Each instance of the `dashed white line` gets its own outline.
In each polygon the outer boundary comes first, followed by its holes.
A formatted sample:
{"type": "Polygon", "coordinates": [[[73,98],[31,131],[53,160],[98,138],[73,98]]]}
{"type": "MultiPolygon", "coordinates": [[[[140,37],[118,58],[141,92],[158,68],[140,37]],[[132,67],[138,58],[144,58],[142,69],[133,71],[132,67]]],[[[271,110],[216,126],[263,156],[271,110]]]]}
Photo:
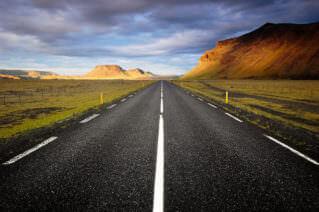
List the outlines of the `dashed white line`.
{"type": "Polygon", "coordinates": [[[130,98],[134,96],[132,93],[131,95],[127,96],[130,98]]]}
{"type": "Polygon", "coordinates": [[[9,165],[14,163],[26,156],[30,154],[44,146],[48,144],[57,139],[58,138],[54,136],[52,137],[51,137],[47,139],[41,143],[30,149],[18,155],[7,161],[2,164],[4,165],[9,165]]]}
{"type": "Polygon", "coordinates": [[[243,121],[236,117],[228,113],[225,113],[226,115],[230,117],[239,122],[243,122],[243,121]]]}
{"type": "Polygon", "coordinates": [[[162,81],[161,83],[161,94],[160,107],[160,114],[163,114],[163,109],[164,111],[163,104],[163,90],[162,81]]]}
{"type": "MultiPolygon", "coordinates": [[[[160,114],[159,119],[159,123],[158,140],[157,147],[156,166],[155,177],[154,186],[153,207],[153,212],[163,212],[164,210],[164,127],[163,116],[164,115],[160,114]]],[[[161,106],[163,102],[163,98],[161,98],[161,106]]],[[[162,93],[162,88],[161,91],[162,93]]]]}
{"type": "Polygon", "coordinates": [[[208,105],[216,109],[218,107],[210,103],[207,103],[208,105]]]}
{"type": "Polygon", "coordinates": [[[289,150],[295,154],[314,164],[317,165],[319,165],[319,162],[318,162],[311,158],[298,151],[283,143],[276,139],[271,136],[265,134],[263,135],[272,141],[276,143],[289,150]]]}
{"type": "Polygon", "coordinates": [[[162,114],[164,109],[163,106],[163,102],[161,97],[160,110],[161,115],[162,114]]]}
{"type": "Polygon", "coordinates": [[[94,114],[86,118],[79,122],[82,123],[80,124],[86,123],[92,120],[100,115],[101,114],[94,114]]]}
{"type": "Polygon", "coordinates": [[[126,101],[126,98],[124,98],[120,101],[122,102],[126,101]]]}
{"type": "Polygon", "coordinates": [[[111,109],[117,105],[118,104],[115,104],[108,106],[107,109],[111,109]]]}
{"type": "Polygon", "coordinates": [[[204,100],[200,98],[196,98],[200,101],[202,101],[204,100]]]}

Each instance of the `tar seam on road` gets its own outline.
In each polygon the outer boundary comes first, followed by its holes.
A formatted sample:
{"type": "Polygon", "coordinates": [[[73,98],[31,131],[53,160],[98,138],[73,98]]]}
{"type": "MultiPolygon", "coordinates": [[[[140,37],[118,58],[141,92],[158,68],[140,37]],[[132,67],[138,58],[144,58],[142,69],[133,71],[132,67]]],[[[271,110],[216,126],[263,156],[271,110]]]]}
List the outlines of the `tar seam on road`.
{"type": "Polygon", "coordinates": [[[207,103],[208,105],[214,108],[216,108],[218,107],[210,103],[207,103]]]}
{"type": "Polygon", "coordinates": [[[230,117],[239,122],[243,122],[243,121],[236,117],[228,113],[225,113],[226,115],[230,117]]]}
{"type": "Polygon", "coordinates": [[[4,165],[8,165],[12,164],[26,156],[30,154],[44,146],[48,144],[57,139],[58,138],[54,136],[52,137],[51,137],[47,139],[41,143],[30,149],[18,155],[7,161],[2,164],[4,165]]]}
{"type": "Polygon", "coordinates": [[[100,115],[101,114],[94,114],[90,116],[79,122],[82,123],[80,124],[86,123],[92,120],[100,115]]]}
{"type": "Polygon", "coordinates": [[[163,212],[164,210],[164,124],[163,117],[162,112],[163,114],[162,108],[163,102],[163,98],[162,92],[163,94],[162,85],[162,81],[161,84],[161,100],[160,98],[161,104],[161,113],[159,117],[159,129],[158,133],[157,150],[156,160],[155,177],[154,186],[153,207],[153,212],[163,212]]]}
{"type": "Polygon", "coordinates": [[[107,109],[111,109],[117,105],[118,104],[114,104],[108,107],[107,108],[107,109]]]}
{"type": "Polygon", "coordinates": [[[316,165],[319,165],[319,162],[316,161],[300,152],[292,148],[276,139],[268,135],[265,134],[263,135],[272,141],[278,144],[294,153],[299,156],[312,163],[316,165]]]}

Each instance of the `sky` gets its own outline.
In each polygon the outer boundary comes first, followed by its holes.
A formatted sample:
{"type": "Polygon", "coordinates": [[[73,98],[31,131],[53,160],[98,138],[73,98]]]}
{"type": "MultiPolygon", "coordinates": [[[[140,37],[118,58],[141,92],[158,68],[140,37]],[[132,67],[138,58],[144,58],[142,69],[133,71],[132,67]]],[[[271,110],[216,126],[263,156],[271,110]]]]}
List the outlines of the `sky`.
{"type": "Polygon", "coordinates": [[[214,47],[217,41],[240,35],[257,28],[267,22],[276,23],[310,23],[319,21],[319,0],[313,0],[182,0],[25,0],[0,0],[0,69],[24,69],[47,70],[66,75],[80,75],[86,73],[97,65],[108,64],[117,64],[126,69],[133,68],[138,68],[158,74],[169,75],[181,75],[197,64],[199,58],[205,51],[214,47]]]}

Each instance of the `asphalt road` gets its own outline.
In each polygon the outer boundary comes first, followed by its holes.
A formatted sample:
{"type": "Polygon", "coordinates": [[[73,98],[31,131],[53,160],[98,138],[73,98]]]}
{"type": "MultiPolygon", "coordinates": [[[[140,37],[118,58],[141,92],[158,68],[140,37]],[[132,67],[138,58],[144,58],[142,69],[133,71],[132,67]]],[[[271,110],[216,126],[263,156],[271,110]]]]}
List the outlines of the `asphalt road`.
{"type": "Polygon", "coordinates": [[[9,160],[1,161],[0,170],[0,211],[15,210],[95,210],[118,211],[150,211],[154,210],[179,211],[265,210],[319,210],[319,166],[267,138],[264,131],[248,123],[239,121],[228,115],[221,108],[216,108],[204,101],[167,82],[163,82],[163,98],[161,99],[161,83],[157,83],[118,103],[100,114],[58,134],[48,136],[58,137],[35,151],[30,151],[21,158],[17,158],[6,164],[9,160]],[[153,202],[164,207],[153,207],[153,202]],[[161,196],[164,201],[157,201],[161,196]],[[161,100],[164,105],[161,111],[161,100]]]}

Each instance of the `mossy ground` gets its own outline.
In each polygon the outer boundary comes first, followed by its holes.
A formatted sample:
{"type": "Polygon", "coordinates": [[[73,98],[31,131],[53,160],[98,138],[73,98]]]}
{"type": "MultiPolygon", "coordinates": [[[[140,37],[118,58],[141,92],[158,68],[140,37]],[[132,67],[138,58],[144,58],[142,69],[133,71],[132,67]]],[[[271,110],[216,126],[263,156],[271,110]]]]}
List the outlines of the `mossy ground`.
{"type": "Polygon", "coordinates": [[[212,80],[208,81],[175,81],[176,84],[184,88],[188,89],[212,100],[218,103],[224,104],[225,98],[225,91],[229,91],[229,104],[235,107],[281,123],[290,126],[307,130],[313,133],[319,133],[319,81],[283,80],[212,80]]]}
{"type": "Polygon", "coordinates": [[[38,128],[48,126],[55,123],[81,114],[89,109],[101,107],[100,93],[103,93],[104,103],[108,104],[130,93],[149,85],[153,81],[134,81],[112,80],[0,80],[0,138],[6,138],[38,128]]]}

